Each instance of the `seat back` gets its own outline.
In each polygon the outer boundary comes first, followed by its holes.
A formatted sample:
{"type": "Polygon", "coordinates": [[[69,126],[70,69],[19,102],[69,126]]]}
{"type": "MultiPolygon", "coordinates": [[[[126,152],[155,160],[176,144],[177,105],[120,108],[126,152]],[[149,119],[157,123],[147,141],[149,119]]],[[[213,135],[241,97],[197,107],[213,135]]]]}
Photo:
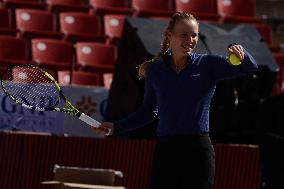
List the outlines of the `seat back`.
{"type": "Polygon", "coordinates": [[[5,0],[5,2],[19,2],[32,3],[37,3],[40,1],[36,0],[5,0]]]}
{"type": "Polygon", "coordinates": [[[167,11],[171,10],[171,0],[132,0],[132,7],[136,10],[152,10],[163,11],[167,11]]]}
{"type": "Polygon", "coordinates": [[[225,16],[238,16],[255,17],[256,15],[256,0],[245,0],[247,1],[241,0],[217,0],[218,11],[220,15],[225,16]]]}
{"type": "Polygon", "coordinates": [[[73,58],[74,53],[73,52],[73,46],[69,43],[64,41],[52,39],[45,39],[35,38],[37,39],[32,39],[32,59],[37,62],[45,62],[64,63],[68,63],[71,65],[73,58]]]}
{"type": "Polygon", "coordinates": [[[46,3],[50,5],[55,5],[53,4],[60,5],[69,5],[76,6],[76,5],[80,6],[85,5],[84,0],[47,0],[46,3]]]}
{"type": "Polygon", "coordinates": [[[96,15],[90,15],[86,13],[72,12],[67,12],[65,13],[60,13],[60,31],[64,33],[81,34],[98,34],[100,31],[99,25],[99,21],[96,15]]]}
{"type": "Polygon", "coordinates": [[[17,38],[12,36],[0,36],[0,59],[22,60],[28,60],[28,55],[27,44],[25,40],[21,38],[17,38]]]}
{"type": "Polygon", "coordinates": [[[52,13],[46,11],[29,9],[17,9],[16,12],[16,27],[21,30],[26,31],[51,31],[49,32],[55,31],[53,21],[53,17],[52,13]]]}
{"type": "Polygon", "coordinates": [[[0,28],[9,28],[10,26],[9,14],[8,9],[2,8],[0,8],[0,28]]]}
{"type": "Polygon", "coordinates": [[[105,7],[110,7],[115,8],[113,7],[120,8],[127,8],[128,6],[128,2],[125,0],[90,0],[89,3],[92,6],[96,8],[105,7]]]}
{"type": "MultiPolygon", "coordinates": [[[[72,72],[72,84],[80,85],[95,86],[99,86],[100,84],[100,78],[98,74],[86,72],[77,71],[73,71],[75,72],[72,72]]],[[[58,71],[58,81],[60,85],[69,85],[71,77],[70,76],[70,72],[68,71],[58,71]]]]}
{"type": "Polygon", "coordinates": [[[265,42],[269,45],[273,44],[272,43],[272,30],[271,26],[270,26],[266,24],[255,24],[255,26],[258,31],[262,37],[265,42]]]}
{"type": "Polygon", "coordinates": [[[113,14],[115,15],[105,15],[104,18],[104,30],[106,35],[112,38],[121,38],[123,30],[125,20],[125,16],[123,15],[117,15],[113,14]]]}
{"type": "Polygon", "coordinates": [[[217,14],[217,1],[215,0],[205,0],[199,1],[201,0],[175,0],[175,5],[176,11],[179,11],[193,13],[201,14],[202,13],[206,13],[217,14]]]}
{"type": "Polygon", "coordinates": [[[115,47],[108,45],[90,42],[80,42],[75,45],[76,50],[77,64],[84,66],[90,65],[103,66],[113,66],[115,63],[116,56],[115,55],[115,47]]]}

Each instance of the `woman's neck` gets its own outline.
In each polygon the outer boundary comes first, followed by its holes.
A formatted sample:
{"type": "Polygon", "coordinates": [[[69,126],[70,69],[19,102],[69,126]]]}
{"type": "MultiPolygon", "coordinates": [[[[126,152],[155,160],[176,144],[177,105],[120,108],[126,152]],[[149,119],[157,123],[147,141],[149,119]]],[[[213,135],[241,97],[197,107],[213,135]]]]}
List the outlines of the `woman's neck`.
{"type": "Polygon", "coordinates": [[[187,66],[187,57],[185,56],[180,57],[172,56],[172,68],[176,71],[174,72],[178,73],[187,66]]]}

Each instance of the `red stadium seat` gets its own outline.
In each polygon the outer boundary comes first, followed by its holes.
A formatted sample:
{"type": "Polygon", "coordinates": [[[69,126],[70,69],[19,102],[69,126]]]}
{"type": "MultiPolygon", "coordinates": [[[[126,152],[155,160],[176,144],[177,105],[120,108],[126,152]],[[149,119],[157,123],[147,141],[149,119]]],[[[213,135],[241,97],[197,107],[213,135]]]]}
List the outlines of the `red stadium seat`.
{"type": "Polygon", "coordinates": [[[104,29],[105,33],[108,37],[107,45],[108,44],[110,44],[117,45],[119,40],[122,36],[124,25],[125,20],[125,16],[123,15],[105,15],[104,18],[104,29]]]}
{"type": "Polygon", "coordinates": [[[132,6],[135,11],[134,16],[147,17],[168,17],[173,13],[172,4],[171,5],[172,1],[170,0],[132,0],[132,6]]]}
{"type": "Polygon", "coordinates": [[[89,11],[89,7],[86,5],[84,0],[47,0],[48,7],[48,11],[49,10],[53,12],[87,12],[89,11]]]}
{"type": "Polygon", "coordinates": [[[96,15],[115,14],[133,15],[134,10],[130,8],[130,7],[127,0],[90,0],[89,2],[93,9],[92,13],[96,15]]]}
{"type": "Polygon", "coordinates": [[[56,32],[55,31],[52,12],[50,13],[46,11],[29,9],[17,9],[16,12],[16,27],[20,30],[23,37],[30,38],[38,37],[47,38],[51,38],[62,39],[63,35],[62,33],[56,32]]]}
{"type": "Polygon", "coordinates": [[[72,82],[71,84],[79,85],[92,86],[100,86],[101,84],[100,80],[99,75],[92,73],[89,72],[75,71],[72,72],[72,79],[70,76],[70,71],[58,71],[58,80],[60,85],[69,85],[71,80],[72,80],[72,82]]]}
{"type": "Polygon", "coordinates": [[[272,95],[277,95],[281,93],[282,92],[284,92],[284,54],[282,53],[272,53],[273,56],[279,67],[279,70],[276,76],[276,80],[274,84],[273,90],[272,91],[272,95]]]}
{"type": "Polygon", "coordinates": [[[84,69],[89,70],[93,70],[98,73],[112,73],[115,67],[116,55],[115,47],[113,46],[98,43],[88,42],[80,42],[75,45],[76,50],[77,64],[81,66],[84,69]]]}
{"type": "Polygon", "coordinates": [[[39,78],[32,77],[30,76],[35,75],[35,70],[33,68],[25,67],[18,67],[17,69],[13,69],[12,72],[12,77],[13,75],[12,80],[13,82],[22,83],[39,83],[44,81],[48,81],[46,80],[39,80],[39,78]]]}
{"type": "Polygon", "coordinates": [[[71,69],[72,64],[73,60],[74,51],[73,46],[69,43],[64,41],[53,39],[45,39],[35,38],[37,39],[32,39],[32,58],[35,62],[39,63],[40,66],[46,68],[46,69],[57,70],[71,69]]]}
{"type": "Polygon", "coordinates": [[[46,4],[37,0],[4,0],[3,3],[3,7],[8,8],[10,10],[11,24],[12,27],[15,27],[16,24],[15,23],[16,18],[15,17],[15,10],[19,8],[24,9],[39,9],[43,10],[46,9],[46,4]]]}
{"type": "Polygon", "coordinates": [[[90,7],[86,5],[85,1],[83,0],[47,0],[48,8],[48,10],[54,14],[54,21],[56,25],[56,30],[58,31],[60,27],[59,20],[59,14],[63,12],[89,12],[90,7]]]}
{"type": "Polygon", "coordinates": [[[21,38],[17,38],[12,36],[6,36],[2,35],[4,36],[0,36],[0,66],[4,67],[11,64],[22,64],[31,63],[31,61],[29,61],[28,55],[29,53],[27,48],[26,40],[21,38]]]}
{"type": "Polygon", "coordinates": [[[272,37],[272,30],[271,26],[263,23],[264,24],[260,23],[262,24],[255,24],[255,26],[258,31],[262,37],[263,39],[267,44],[271,52],[276,53],[276,52],[280,52],[281,50],[280,46],[278,45],[273,44],[272,37]]]}
{"type": "Polygon", "coordinates": [[[101,42],[105,43],[106,39],[106,36],[101,34],[101,31],[99,23],[97,16],[94,15],[90,15],[86,13],[72,12],[68,12],[64,13],[60,13],[60,31],[65,34],[65,39],[74,43],[80,41],[90,41],[101,42]]]}
{"type": "Polygon", "coordinates": [[[282,53],[272,53],[272,54],[274,58],[277,63],[277,64],[279,67],[279,71],[280,75],[279,76],[281,77],[279,77],[282,82],[284,82],[284,54],[282,53]]]}
{"type": "Polygon", "coordinates": [[[219,21],[220,17],[218,14],[217,7],[217,0],[201,0],[203,1],[197,0],[175,0],[175,7],[176,11],[192,13],[198,20],[205,21],[219,21]]]}
{"type": "Polygon", "coordinates": [[[0,28],[10,28],[10,22],[8,9],[2,8],[0,8],[0,28]]]}
{"type": "Polygon", "coordinates": [[[222,16],[221,22],[224,23],[224,22],[237,23],[260,23],[262,22],[261,18],[257,17],[256,14],[256,0],[245,0],[247,1],[239,0],[217,0],[218,9],[218,13],[222,16]]]}
{"type": "Polygon", "coordinates": [[[4,8],[0,8],[0,35],[9,35],[16,36],[18,32],[18,30],[14,29],[11,28],[12,23],[11,22],[9,14],[9,10],[4,8]]]}
{"type": "Polygon", "coordinates": [[[272,30],[271,26],[267,25],[268,24],[264,24],[260,23],[262,24],[255,24],[255,26],[258,31],[262,37],[265,42],[269,45],[273,44],[272,43],[272,30]]]}

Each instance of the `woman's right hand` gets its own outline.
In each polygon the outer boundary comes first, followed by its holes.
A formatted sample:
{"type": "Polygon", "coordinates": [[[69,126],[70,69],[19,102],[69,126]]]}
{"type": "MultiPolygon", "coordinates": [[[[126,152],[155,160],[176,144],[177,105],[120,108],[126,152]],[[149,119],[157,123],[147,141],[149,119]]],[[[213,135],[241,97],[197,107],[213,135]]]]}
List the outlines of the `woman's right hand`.
{"type": "Polygon", "coordinates": [[[106,135],[104,136],[112,135],[113,133],[114,127],[113,123],[109,122],[104,122],[100,124],[98,128],[94,128],[94,129],[98,135],[106,135]]]}

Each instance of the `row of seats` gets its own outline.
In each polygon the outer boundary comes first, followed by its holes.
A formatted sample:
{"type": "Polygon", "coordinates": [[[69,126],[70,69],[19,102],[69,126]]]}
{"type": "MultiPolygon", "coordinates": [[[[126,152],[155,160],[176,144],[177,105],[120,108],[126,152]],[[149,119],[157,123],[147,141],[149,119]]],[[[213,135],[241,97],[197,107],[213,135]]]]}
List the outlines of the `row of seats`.
{"type": "Polygon", "coordinates": [[[59,18],[59,30],[57,31],[55,27],[54,16],[49,12],[41,10],[29,9],[15,9],[16,19],[16,26],[14,30],[9,27],[9,19],[8,10],[0,7],[0,34],[12,35],[16,36],[17,35],[30,38],[40,37],[60,39],[65,39],[69,41],[75,42],[80,41],[93,41],[106,43],[110,43],[122,35],[122,31],[124,20],[124,15],[105,15],[103,19],[104,19],[104,29],[101,29],[99,20],[97,16],[86,13],[74,12],[68,12],[60,13],[59,18]],[[100,32],[102,30],[105,32],[100,32]]]}
{"type": "Polygon", "coordinates": [[[256,0],[180,0],[87,0],[48,0],[44,1],[34,0],[3,0],[3,6],[11,8],[32,8],[45,9],[56,12],[65,11],[80,11],[85,12],[89,11],[96,14],[124,14],[136,16],[145,16],[149,17],[158,16],[167,16],[167,17],[175,11],[185,11],[194,13],[199,19],[212,20],[217,21],[220,17],[224,21],[258,22],[260,22],[260,19],[256,17],[256,0]]]}
{"type": "MultiPolygon", "coordinates": [[[[46,12],[45,16],[41,15],[42,12],[31,11],[24,16],[25,19],[30,15],[45,17],[46,25],[48,25],[48,31],[65,32],[64,26],[67,25],[63,12],[73,12],[73,15],[68,16],[67,21],[77,20],[89,23],[85,18],[74,18],[77,17],[84,17],[83,14],[75,15],[74,11],[88,12],[89,16],[89,20],[94,20],[94,25],[89,24],[89,31],[82,31],[85,32],[92,32],[92,34],[99,33],[104,34],[105,27],[108,23],[102,21],[104,15],[115,14],[137,16],[150,16],[158,17],[169,16],[174,11],[181,11],[192,12],[200,21],[215,21],[241,23],[251,23],[256,24],[261,33],[265,36],[265,40],[271,43],[271,28],[262,24],[262,20],[256,16],[256,0],[201,0],[203,1],[195,0],[131,0],[129,1],[123,0],[48,0],[44,1],[34,0],[4,0],[2,6],[11,9],[10,13],[15,14],[14,19],[12,15],[9,17],[13,20],[9,20],[10,26],[14,21],[17,26],[20,21],[19,14],[20,10],[14,11],[19,8],[40,8],[45,7],[46,12]],[[36,7],[37,3],[40,7],[36,7]],[[50,21],[54,19],[54,23],[50,21]],[[244,2],[246,6],[243,6],[244,2]]],[[[73,30],[79,27],[84,29],[84,24],[72,27],[73,30]]],[[[104,41],[102,36],[95,36],[96,40],[104,41]]],[[[2,21],[8,16],[2,16],[2,21]]],[[[18,26],[19,29],[24,28],[22,26],[18,26]]],[[[116,24],[118,21],[112,23],[116,24]]],[[[46,30],[47,28],[40,28],[46,30]]]]}
{"type": "MultiPolygon", "coordinates": [[[[103,24],[101,23],[97,16],[86,13],[72,12],[64,12],[59,14],[59,22],[54,22],[54,16],[49,12],[40,10],[28,9],[16,9],[16,30],[14,29],[8,30],[9,26],[8,13],[8,9],[0,9],[0,19],[1,23],[0,28],[0,34],[9,34],[9,30],[11,35],[16,35],[18,32],[25,37],[42,37],[55,38],[59,39],[64,38],[70,41],[87,41],[106,42],[109,44],[117,44],[117,38],[121,38],[125,15],[119,15],[115,14],[107,15],[103,16],[103,24]],[[60,27],[57,31],[56,25],[60,27]]],[[[254,24],[263,37],[263,38],[272,49],[278,49],[272,45],[272,40],[271,27],[265,24],[261,23],[256,23],[254,24]]]]}
{"type": "MultiPolygon", "coordinates": [[[[275,59],[280,66],[280,70],[277,76],[276,89],[284,87],[283,83],[284,79],[281,74],[283,69],[282,56],[280,52],[280,47],[272,44],[272,31],[270,26],[263,23],[260,18],[256,16],[255,9],[255,0],[246,0],[248,1],[238,0],[234,1],[228,0],[205,0],[201,1],[195,0],[132,0],[128,1],[122,0],[91,0],[87,1],[81,0],[49,0],[45,1],[29,0],[5,0],[2,4],[4,8],[0,8],[0,35],[12,35],[24,38],[29,42],[37,38],[48,38],[63,39],[74,44],[81,42],[98,42],[108,44],[117,45],[122,33],[125,17],[126,16],[164,17],[168,17],[174,10],[192,12],[201,22],[206,21],[218,21],[222,23],[227,22],[253,24],[260,33],[272,52],[275,59]],[[244,2],[247,6],[242,6],[244,2]]],[[[30,44],[27,49],[30,49],[32,44],[30,44]]]]}
{"type": "Polygon", "coordinates": [[[63,78],[62,74],[66,75],[70,74],[69,70],[72,70],[72,80],[72,84],[79,84],[79,81],[86,80],[85,84],[90,85],[109,86],[109,85],[116,61],[116,50],[114,46],[92,42],[79,42],[74,45],[66,41],[54,39],[37,38],[31,40],[31,49],[27,49],[28,40],[11,36],[0,36],[0,64],[2,68],[12,65],[34,63],[47,70],[57,79],[59,79],[61,84],[69,84],[70,80],[62,79],[63,78]],[[108,77],[107,82],[104,77],[108,77]],[[59,73],[61,77],[57,78],[59,73]],[[77,77],[81,74],[81,78],[77,77]],[[31,59],[29,56],[31,53],[31,59]]]}
{"type": "Polygon", "coordinates": [[[72,72],[72,76],[71,75],[69,70],[64,70],[66,71],[59,71],[57,72],[58,80],[59,84],[63,86],[67,86],[71,84],[69,83],[72,83],[72,85],[76,85],[93,86],[98,86],[102,87],[102,86],[107,89],[110,89],[112,81],[113,75],[112,73],[104,73],[102,78],[100,75],[88,72],[80,71],[74,71],[72,72]],[[71,77],[72,78],[72,82],[71,79],[71,77]],[[102,84],[103,81],[103,86],[102,84]]]}
{"type": "MultiPolygon", "coordinates": [[[[99,75],[94,73],[79,71],[74,71],[73,70],[71,74],[69,69],[64,71],[57,71],[57,79],[60,85],[63,86],[70,85],[71,82],[74,87],[74,85],[95,86],[100,86],[100,81],[101,79],[99,75]],[[72,82],[71,79],[71,77],[72,78],[72,82]],[[72,73],[72,77],[71,76],[72,73]]],[[[13,81],[18,82],[30,83],[31,82],[38,82],[37,80],[33,80],[36,78],[30,77],[22,77],[31,73],[32,75],[33,73],[29,68],[21,67],[23,68],[17,70],[13,70],[13,81]]],[[[107,74],[107,73],[103,75],[104,83],[104,87],[109,89],[112,81],[112,74],[107,74]]]]}
{"type": "MultiPolygon", "coordinates": [[[[49,5],[49,10],[54,10],[52,7],[60,6],[61,8],[56,9],[56,16],[49,11],[43,11],[27,9],[13,9],[9,12],[15,12],[15,27],[23,31],[30,30],[40,30],[50,32],[46,36],[51,37],[58,38],[62,37],[62,33],[70,33],[70,30],[84,34],[88,34],[88,36],[80,36],[79,40],[93,40],[103,42],[107,39],[103,34],[110,36],[113,34],[108,33],[110,27],[117,29],[124,24],[119,24],[127,13],[122,11],[120,13],[117,8],[129,9],[125,0],[103,0],[90,0],[89,5],[94,8],[88,13],[83,13],[69,12],[72,11],[78,11],[82,10],[69,7],[79,7],[83,6],[87,7],[86,2],[82,0],[49,0],[45,2],[49,5]],[[100,18],[97,13],[104,14],[100,18]],[[97,11],[100,10],[104,10],[104,8],[109,11],[97,11]],[[118,14],[119,13],[120,17],[113,14],[118,14]],[[46,24],[39,24],[44,22],[46,24]]],[[[176,10],[183,11],[192,12],[201,20],[206,17],[206,20],[214,20],[222,18],[222,22],[227,21],[241,23],[254,23],[268,44],[268,45],[272,46],[271,33],[271,28],[267,25],[263,24],[260,18],[256,17],[256,13],[255,0],[245,0],[246,6],[242,7],[243,0],[234,1],[226,0],[219,1],[213,0],[205,0],[201,1],[193,0],[177,0],[174,2],[162,0],[149,1],[145,0],[133,0],[131,5],[142,13],[145,8],[146,12],[158,11],[151,16],[163,16],[163,14],[158,15],[162,10],[167,12],[167,16],[173,12],[170,5],[175,4],[176,10]]],[[[8,21],[8,10],[0,10],[0,19],[2,23],[1,28],[7,28],[13,20],[8,21]]],[[[5,3],[12,2],[16,4],[18,1],[21,5],[24,1],[37,3],[37,0],[26,0],[20,1],[10,0],[6,0],[5,3]]],[[[69,34],[68,39],[74,40],[74,35],[69,34]]],[[[135,13],[132,11],[134,15],[140,15],[142,16],[146,14],[135,13]]],[[[1,32],[3,33],[7,33],[7,29],[1,32]]],[[[11,33],[15,33],[14,29],[11,33]]]]}
{"type": "Polygon", "coordinates": [[[24,7],[44,9],[60,11],[63,10],[72,11],[76,10],[81,11],[87,11],[91,10],[103,14],[110,13],[129,14],[139,16],[168,16],[170,12],[177,11],[188,11],[193,12],[197,14],[202,14],[226,16],[234,16],[255,17],[256,13],[256,0],[186,0],[116,0],[48,0],[44,1],[36,0],[6,0],[2,2],[4,6],[12,8],[22,8],[24,7]]]}

